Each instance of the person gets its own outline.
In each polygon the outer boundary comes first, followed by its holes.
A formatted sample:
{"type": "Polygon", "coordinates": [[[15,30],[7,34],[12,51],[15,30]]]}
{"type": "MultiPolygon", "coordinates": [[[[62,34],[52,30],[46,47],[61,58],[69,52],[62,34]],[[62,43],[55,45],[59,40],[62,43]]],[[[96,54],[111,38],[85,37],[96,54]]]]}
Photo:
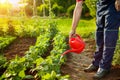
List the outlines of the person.
{"type": "MultiPolygon", "coordinates": [[[[86,72],[90,72],[97,71],[95,75],[92,77],[95,79],[100,79],[104,77],[109,73],[111,68],[111,64],[112,60],[116,45],[118,37],[119,28],[120,24],[120,0],[98,0],[97,3],[96,20],[96,27],[97,25],[96,34],[96,47],[97,45],[96,50],[94,56],[94,58],[92,62],[88,67],[83,70],[86,72]]],[[[75,35],[77,26],[80,18],[81,17],[82,9],[82,5],[84,1],[82,0],[76,0],[76,5],[74,10],[72,24],[72,28],[69,34],[69,38],[73,37],[75,35]]]]}

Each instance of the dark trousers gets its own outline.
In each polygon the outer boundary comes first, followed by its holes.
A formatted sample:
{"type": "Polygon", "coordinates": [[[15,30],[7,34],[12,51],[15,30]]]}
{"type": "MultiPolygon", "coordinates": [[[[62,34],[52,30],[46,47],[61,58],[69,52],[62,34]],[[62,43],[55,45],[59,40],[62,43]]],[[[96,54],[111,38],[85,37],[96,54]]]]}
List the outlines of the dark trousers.
{"type": "Polygon", "coordinates": [[[111,64],[112,60],[116,45],[117,42],[119,29],[120,21],[115,18],[113,14],[107,14],[109,15],[100,16],[100,17],[97,15],[98,20],[99,18],[98,22],[99,20],[101,24],[97,24],[96,37],[96,47],[97,47],[96,51],[94,55],[94,59],[92,63],[93,63],[93,65],[97,66],[103,69],[107,69],[107,70],[111,68],[111,64]]]}

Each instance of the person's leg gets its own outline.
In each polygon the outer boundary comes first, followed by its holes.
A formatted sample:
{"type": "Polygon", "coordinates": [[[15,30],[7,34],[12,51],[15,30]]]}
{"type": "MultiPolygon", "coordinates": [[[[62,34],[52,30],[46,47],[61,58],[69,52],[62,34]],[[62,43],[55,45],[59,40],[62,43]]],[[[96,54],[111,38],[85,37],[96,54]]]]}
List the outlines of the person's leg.
{"type": "Polygon", "coordinates": [[[101,60],[103,52],[104,39],[104,35],[102,34],[104,34],[104,30],[105,18],[106,17],[102,16],[97,15],[97,22],[96,26],[97,24],[96,37],[96,48],[97,46],[96,51],[94,54],[94,58],[92,62],[92,64],[91,64],[86,68],[83,70],[86,72],[90,72],[97,71],[99,67],[99,63],[101,60]]]}
{"type": "Polygon", "coordinates": [[[104,36],[104,49],[102,58],[100,62],[100,68],[109,70],[111,68],[111,64],[114,52],[116,45],[116,44],[118,37],[119,25],[119,21],[116,20],[114,16],[110,15],[107,15],[105,18],[106,22],[105,20],[106,25],[105,23],[104,36]]]}
{"type": "MultiPolygon", "coordinates": [[[[98,67],[99,67],[99,63],[100,63],[102,57],[103,51],[104,45],[103,47],[104,43],[104,30],[105,22],[105,18],[103,15],[102,18],[99,20],[97,20],[101,22],[101,24],[97,24],[96,37],[96,52],[94,54],[94,58],[92,62],[92,64],[98,67]]],[[[99,17],[98,16],[98,18],[99,18],[99,17]]],[[[97,23],[98,23],[98,22],[97,21],[97,23]]]]}
{"type": "Polygon", "coordinates": [[[95,79],[99,79],[104,77],[110,72],[111,64],[113,56],[117,41],[118,37],[119,25],[119,21],[112,15],[106,15],[105,17],[105,21],[104,36],[104,48],[102,58],[100,62],[98,71],[97,72],[93,77],[95,79]]]}
{"type": "Polygon", "coordinates": [[[103,50],[103,46],[104,44],[103,40],[104,34],[103,36],[104,31],[103,28],[99,28],[99,26],[96,31],[96,52],[94,54],[94,58],[92,62],[93,65],[99,67],[99,63],[102,57],[103,50]]]}

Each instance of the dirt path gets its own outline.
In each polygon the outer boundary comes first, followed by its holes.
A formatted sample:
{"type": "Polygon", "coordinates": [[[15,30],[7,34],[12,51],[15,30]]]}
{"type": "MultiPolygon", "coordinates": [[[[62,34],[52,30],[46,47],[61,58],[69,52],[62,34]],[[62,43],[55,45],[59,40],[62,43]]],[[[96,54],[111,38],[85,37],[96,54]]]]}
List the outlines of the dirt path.
{"type": "MultiPolygon", "coordinates": [[[[62,73],[65,74],[69,74],[71,78],[71,80],[93,80],[92,77],[95,73],[96,72],[90,73],[85,73],[83,70],[84,68],[88,66],[91,62],[93,57],[93,54],[95,50],[95,42],[96,41],[92,40],[88,39],[90,40],[85,40],[86,44],[86,47],[84,51],[80,54],[75,54],[73,53],[67,54],[67,61],[62,67],[62,73]]],[[[110,74],[103,79],[100,80],[120,80],[120,67],[115,67],[117,66],[113,67],[110,74]]]]}
{"type": "Polygon", "coordinates": [[[35,44],[36,40],[35,38],[17,38],[10,46],[5,49],[4,54],[6,58],[7,56],[7,59],[11,59],[15,58],[16,55],[23,56],[24,56],[24,52],[25,54],[26,50],[27,52],[30,46],[35,44]]]}

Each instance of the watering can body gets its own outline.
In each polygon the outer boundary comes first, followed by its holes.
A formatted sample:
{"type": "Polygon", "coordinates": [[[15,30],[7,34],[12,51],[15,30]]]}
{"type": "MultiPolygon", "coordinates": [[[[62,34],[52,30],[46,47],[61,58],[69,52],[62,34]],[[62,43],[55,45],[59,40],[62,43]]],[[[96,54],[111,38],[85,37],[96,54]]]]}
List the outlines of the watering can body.
{"type": "Polygon", "coordinates": [[[70,52],[77,53],[75,54],[80,54],[83,50],[85,48],[85,44],[81,37],[77,34],[75,34],[75,37],[71,37],[69,40],[69,45],[71,49],[64,52],[62,55],[64,55],[70,52]]]}

